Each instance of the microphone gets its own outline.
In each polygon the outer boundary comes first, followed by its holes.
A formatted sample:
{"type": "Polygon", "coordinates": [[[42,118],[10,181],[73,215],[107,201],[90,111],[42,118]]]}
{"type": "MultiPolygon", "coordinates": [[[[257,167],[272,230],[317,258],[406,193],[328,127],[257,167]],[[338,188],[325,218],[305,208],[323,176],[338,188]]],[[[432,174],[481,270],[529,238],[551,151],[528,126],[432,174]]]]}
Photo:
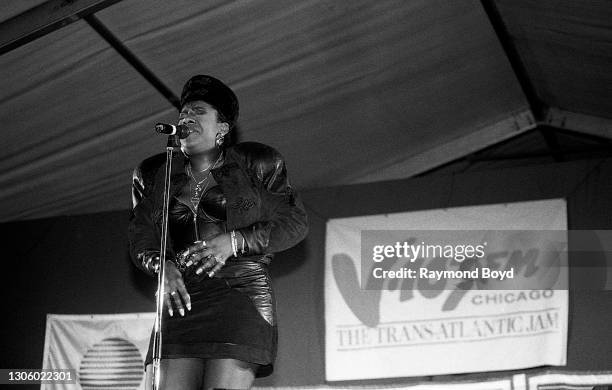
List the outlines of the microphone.
{"type": "Polygon", "coordinates": [[[155,125],[155,129],[158,133],[170,135],[178,135],[180,139],[187,138],[191,132],[186,125],[173,125],[162,123],[158,123],[155,125]]]}

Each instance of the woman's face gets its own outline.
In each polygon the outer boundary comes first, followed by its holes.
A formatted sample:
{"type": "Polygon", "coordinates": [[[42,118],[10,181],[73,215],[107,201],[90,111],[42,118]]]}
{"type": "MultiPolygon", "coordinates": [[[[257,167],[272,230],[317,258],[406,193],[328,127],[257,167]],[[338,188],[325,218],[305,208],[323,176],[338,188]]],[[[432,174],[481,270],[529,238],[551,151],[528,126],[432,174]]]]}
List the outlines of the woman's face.
{"type": "Polygon", "coordinates": [[[220,133],[224,135],[229,131],[229,125],[224,122],[218,122],[218,111],[205,101],[195,100],[185,104],[181,110],[179,116],[179,123],[187,126],[191,132],[187,138],[181,140],[181,145],[183,150],[190,154],[207,151],[214,147],[217,134],[220,133]]]}

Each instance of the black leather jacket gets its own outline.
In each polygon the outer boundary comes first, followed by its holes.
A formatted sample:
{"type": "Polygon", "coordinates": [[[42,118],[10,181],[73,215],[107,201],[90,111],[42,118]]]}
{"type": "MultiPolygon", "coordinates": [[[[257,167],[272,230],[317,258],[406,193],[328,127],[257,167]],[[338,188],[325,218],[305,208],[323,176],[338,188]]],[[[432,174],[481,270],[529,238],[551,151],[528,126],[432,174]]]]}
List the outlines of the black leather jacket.
{"type": "MultiPolygon", "coordinates": [[[[307,216],[304,207],[296,193],[289,184],[284,160],[276,150],[263,144],[252,142],[245,142],[233,146],[225,151],[225,161],[222,166],[211,171],[214,178],[221,188],[226,198],[226,218],[227,230],[239,230],[246,240],[249,256],[270,254],[287,249],[297,244],[306,236],[308,229],[307,216]]],[[[133,172],[133,207],[129,224],[129,242],[132,259],[137,267],[148,273],[148,269],[142,264],[143,254],[157,251],[159,253],[166,154],[159,154],[146,159],[133,172]]],[[[180,152],[175,155],[172,165],[170,194],[171,198],[190,180],[184,168],[187,161],[184,155],[180,152]]],[[[176,248],[168,241],[166,258],[172,259],[181,248],[176,248]]],[[[272,256],[260,256],[260,258],[269,260],[272,256]]]]}

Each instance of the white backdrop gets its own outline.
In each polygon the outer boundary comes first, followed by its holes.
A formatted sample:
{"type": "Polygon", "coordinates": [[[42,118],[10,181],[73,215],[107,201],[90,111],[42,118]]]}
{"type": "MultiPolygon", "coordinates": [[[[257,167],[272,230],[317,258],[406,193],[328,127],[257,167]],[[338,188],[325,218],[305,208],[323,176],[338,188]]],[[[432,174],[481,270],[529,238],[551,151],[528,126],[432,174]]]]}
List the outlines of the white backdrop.
{"type": "Polygon", "coordinates": [[[77,376],[77,384],[43,384],[41,389],[85,389],[94,389],[118,387],[136,389],[144,389],[144,362],[153,325],[155,313],[136,313],[132,314],[86,315],[48,315],[43,360],[43,369],[75,369],[77,376]]]}
{"type": "MultiPolygon", "coordinates": [[[[394,241],[410,230],[413,235],[418,228],[414,242],[431,242],[441,235],[431,230],[454,230],[462,242],[487,242],[487,260],[495,253],[517,254],[527,257],[530,249],[539,253],[538,261],[551,251],[551,242],[540,236],[538,231],[553,230],[566,237],[567,221],[565,200],[551,200],[433,210],[328,220],[327,224],[325,278],[326,380],[342,380],[416,376],[516,369],[545,365],[564,365],[566,361],[567,339],[568,296],[567,289],[536,290],[532,280],[551,270],[541,267],[532,276],[528,267],[516,268],[515,279],[486,285],[489,290],[477,289],[475,283],[463,289],[457,288],[456,281],[448,280],[444,286],[433,289],[420,288],[418,282],[408,283],[404,280],[374,279],[371,273],[362,277],[362,272],[373,269],[378,263],[361,264],[372,256],[361,252],[363,231],[384,230],[372,234],[384,244],[394,241]]],[[[552,251],[556,251],[560,264],[555,269],[555,277],[567,287],[567,243],[556,243],[552,251]]],[[[510,255],[495,259],[499,263],[509,262],[510,255]]],[[[426,266],[435,267],[431,260],[426,266]]]]}

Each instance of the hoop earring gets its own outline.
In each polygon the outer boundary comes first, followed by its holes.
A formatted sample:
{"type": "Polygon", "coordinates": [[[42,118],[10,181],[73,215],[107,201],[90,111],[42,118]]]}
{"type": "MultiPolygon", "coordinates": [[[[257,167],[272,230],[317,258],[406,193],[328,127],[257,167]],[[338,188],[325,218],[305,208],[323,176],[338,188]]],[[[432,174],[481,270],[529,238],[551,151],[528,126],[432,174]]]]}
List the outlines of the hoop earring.
{"type": "Polygon", "coordinates": [[[222,148],[224,141],[224,135],[220,132],[216,134],[215,141],[216,145],[218,148],[222,148]]]}

